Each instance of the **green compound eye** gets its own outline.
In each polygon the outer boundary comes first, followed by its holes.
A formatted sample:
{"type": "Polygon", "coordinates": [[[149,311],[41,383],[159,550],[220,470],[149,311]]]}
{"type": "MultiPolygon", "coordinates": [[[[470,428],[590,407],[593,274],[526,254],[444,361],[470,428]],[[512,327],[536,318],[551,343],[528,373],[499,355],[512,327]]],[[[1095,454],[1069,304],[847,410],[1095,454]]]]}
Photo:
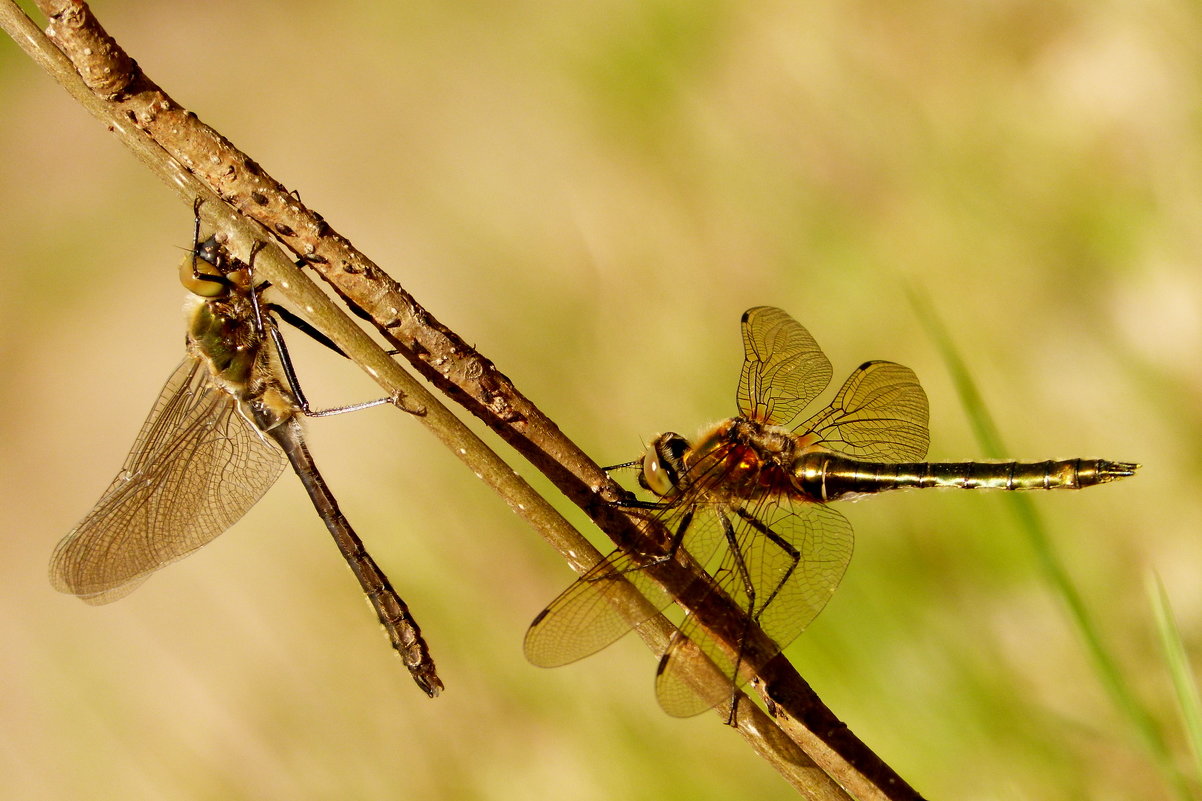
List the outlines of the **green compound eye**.
{"type": "Polygon", "coordinates": [[[229,294],[230,282],[221,272],[219,259],[213,254],[218,253],[216,240],[211,237],[202,244],[197,244],[193,252],[184,257],[180,265],[179,274],[181,282],[188,291],[202,298],[216,298],[229,294]]]}

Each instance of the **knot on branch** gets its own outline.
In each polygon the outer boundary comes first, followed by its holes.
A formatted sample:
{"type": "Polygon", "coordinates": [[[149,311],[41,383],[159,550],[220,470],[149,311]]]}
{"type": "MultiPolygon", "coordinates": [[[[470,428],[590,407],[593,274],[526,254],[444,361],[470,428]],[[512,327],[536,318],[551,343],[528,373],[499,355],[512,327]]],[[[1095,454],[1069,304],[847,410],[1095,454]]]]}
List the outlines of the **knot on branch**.
{"type": "Polygon", "coordinates": [[[85,83],[90,89],[106,99],[112,100],[122,96],[140,72],[136,62],[105,31],[86,4],[80,0],[60,0],[60,2],[42,4],[50,20],[46,33],[75,65],[85,83]]]}

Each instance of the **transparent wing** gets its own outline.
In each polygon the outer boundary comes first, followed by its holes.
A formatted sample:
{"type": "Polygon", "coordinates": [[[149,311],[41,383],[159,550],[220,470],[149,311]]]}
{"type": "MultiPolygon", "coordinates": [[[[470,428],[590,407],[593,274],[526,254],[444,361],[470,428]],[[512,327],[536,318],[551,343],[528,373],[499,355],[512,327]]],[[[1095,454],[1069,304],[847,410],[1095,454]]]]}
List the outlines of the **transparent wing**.
{"type": "MultiPolygon", "coordinates": [[[[524,652],[530,662],[541,667],[555,667],[570,663],[599,651],[668,606],[673,600],[672,595],[646,573],[646,557],[635,557],[617,548],[572,584],[534,619],[525,637],[524,652]],[[647,602],[634,608],[624,597],[624,582],[633,583],[647,602]]],[[[716,543],[712,516],[704,515],[699,518],[685,514],[685,508],[675,506],[656,511],[653,516],[672,533],[682,526],[681,545],[694,560],[704,561],[712,554],[716,543]]]]}
{"type": "Polygon", "coordinates": [[[880,462],[901,462],[920,461],[925,457],[929,442],[927,397],[914,373],[906,367],[888,361],[869,361],[857,368],[843,385],[830,405],[796,428],[809,444],[816,444],[853,457],[880,462]]]}
{"type": "Polygon", "coordinates": [[[662,659],[656,681],[656,693],[662,707],[673,716],[686,717],[698,714],[731,697],[734,688],[742,686],[759,668],[798,636],[827,604],[845,573],[854,546],[851,524],[837,511],[825,505],[808,504],[795,506],[785,499],[769,498],[749,507],[715,506],[708,510],[731,538],[717,550],[718,567],[710,571],[716,586],[760,625],[773,647],[753,653],[740,647],[735,653],[698,623],[694,615],[687,616],[662,659]],[[689,661],[698,648],[721,670],[728,683],[707,683],[703,687],[692,681],[689,661]]]}
{"type": "Polygon", "coordinates": [[[742,317],[742,328],[745,356],[737,392],[738,407],[741,415],[762,422],[784,424],[794,419],[829,384],[832,374],[831,364],[807,330],[780,309],[762,306],[749,309],[742,317]]]}
{"type": "Polygon", "coordinates": [[[650,579],[631,556],[618,549],[577,579],[542,612],[538,615],[528,630],[524,642],[524,652],[529,662],[542,667],[554,667],[570,663],[601,650],[641,623],[649,619],[671,602],[671,595],[650,579]],[[648,602],[624,614],[624,585],[628,582],[635,585],[648,602]]]}
{"type": "Polygon", "coordinates": [[[186,359],[169,379],[140,432],[121,472],[81,523],[57,545],[50,562],[50,582],[59,591],[76,595],[90,604],[109,603],[131,592],[151,573],[208,543],[239,519],[273,484],[287,462],[283,453],[262,439],[255,428],[238,413],[235,398],[211,385],[207,369],[194,359],[186,359]]]}

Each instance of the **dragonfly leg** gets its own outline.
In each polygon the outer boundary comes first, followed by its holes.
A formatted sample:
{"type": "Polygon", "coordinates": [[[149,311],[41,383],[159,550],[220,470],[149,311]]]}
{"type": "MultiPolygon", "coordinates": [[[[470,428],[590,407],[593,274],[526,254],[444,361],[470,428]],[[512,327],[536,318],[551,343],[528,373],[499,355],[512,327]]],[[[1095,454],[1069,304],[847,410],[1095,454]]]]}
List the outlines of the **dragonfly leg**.
{"type": "MultiPolygon", "coordinates": [[[[342,357],[349,358],[345,352],[334,343],[331,339],[310,323],[283,306],[273,303],[267,303],[262,306],[272,314],[278,317],[308,336],[315,341],[342,357]]],[[[261,290],[267,288],[268,284],[264,283],[255,288],[261,290]]]]}
{"type": "Polygon", "coordinates": [[[733,728],[738,728],[738,708],[742,693],[736,688],[733,690],[730,705],[730,709],[725,724],[733,728]]]}
{"type": "Polygon", "coordinates": [[[753,621],[757,620],[762,611],[757,606],[757,593],[746,562],[741,550],[729,517],[724,513],[719,513],[722,530],[747,598],[747,614],[743,619],[735,649],[735,658],[731,675],[731,706],[726,725],[735,726],[737,722],[737,712],[740,693],[739,686],[739,677],[743,664],[747,638],[753,621]]]}
{"type": "Polygon", "coordinates": [[[782,537],[745,509],[741,507],[735,510],[741,519],[779,548],[790,558],[790,565],[763,604],[760,613],[772,604],[778,594],[788,581],[799,564],[801,559],[801,552],[791,543],[782,537]]]}
{"type": "Polygon", "coordinates": [[[425,406],[419,405],[406,405],[406,400],[407,396],[402,392],[398,391],[388,399],[394,406],[405,412],[415,416],[422,417],[427,414],[427,410],[425,406]]]}
{"type": "MultiPolygon", "coordinates": [[[[313,326],[296,315],[274,304],[262,304],[259,298],[260,293],[269,284],[261,284],[249,293],[256,326],[260,332],[268,334],[278,355],[281,370],[301,412],[308,417],[322,417],[356,411],[390,403],[414,414],[424,414],[425,410],[415,411],[406,407],[394,396],[321,410],[313,410],[301,386],[284,339],[274,318],[264,311],[277,314],[311,337],[342,355],[346,355],[335,343],[313,326]]],[[[252,247],[247,268],[253,276],[253,268],[256,255],[267,245],[257,241],[252,247]]]]}

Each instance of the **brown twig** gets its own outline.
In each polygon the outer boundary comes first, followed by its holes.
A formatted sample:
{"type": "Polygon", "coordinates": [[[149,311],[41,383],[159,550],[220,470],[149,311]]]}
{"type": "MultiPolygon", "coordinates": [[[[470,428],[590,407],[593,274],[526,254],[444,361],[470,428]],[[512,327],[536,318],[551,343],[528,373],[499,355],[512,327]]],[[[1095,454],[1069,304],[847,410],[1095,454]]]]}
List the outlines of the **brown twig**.
{"type": "MultiPolygon", "coordinates": [[[[50,20],[47,33],[60,50],[54,50],[11,0],[0,0],[0,21],[18,43],[188,201],[197,196],[218,198],[237,212],[236,219],[216,218],[210,209],[210,222],[230,228],[246,249],[272,234],[326,279],[351,307],[361,311],[426,379],[489,426],[533,464],[620,546],[641,548],[649,535],[614,504],[621,490],[488,360],[430,315],[391,278],[225,138],[196,118],[155,85],[104,31],[85,4],[76,0],[38,0],[50,20]]],[[[781,654],[759,674],[776,721],[750,702],[739,704],[738,730],[755,749],[808,798],[845,798],[840,786],[858,798],[918,798],[916,793],[832,714],[781,654]]],[[[579,572],[597,560],[596,552],[539,497],[351,322],[330,309],[327,299],[273,247],[259,257],[258,269],[341,345],[390,392],[404,394],[408,403],[428,411],[419,418],[530,521],[579,572]]],[[[727,599],[711,594],[704,604],[687,608],[716,633],[740,618],[741,610],[727,599]]],[[[688,566],[672,562],[654,573],[678,597],[694,576],[688,566]]],[[[671,626],[660,618],[657,624],[639,629],[661,651],[671,626]]]]}

